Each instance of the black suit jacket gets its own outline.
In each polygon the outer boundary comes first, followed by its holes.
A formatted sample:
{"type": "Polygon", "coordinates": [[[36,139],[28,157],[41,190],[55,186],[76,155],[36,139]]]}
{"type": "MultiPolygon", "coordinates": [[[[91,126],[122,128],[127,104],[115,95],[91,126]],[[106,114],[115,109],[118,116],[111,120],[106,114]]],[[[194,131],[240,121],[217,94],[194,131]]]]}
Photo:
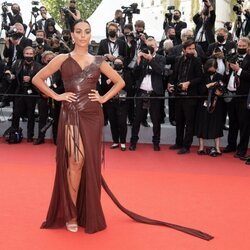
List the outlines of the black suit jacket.
{"type": "MultiPolygon", "coordinates": [[[[190,84],[187,91],[187,95],[191,96],[195,96],[198,95],[199,86],[201,82],[203,72],[202,71],[202,65],[201,60],[197,57],[193,57],[190,62],[190,66],[188,68],[187,74],[185,78],[185,81],[190,81],[190,84]]],[[[183,69],[182,65],[185,59],[185,57],[184,55],[177,59],[177,60],[175,64],[174,71],[173,75],[170,81],[170,83],[175,85],[175,86],[179,84],[179,76],[183,69]]],[[[196,100],[192,100],[195,102],[196,102],[196,100]]]]}
{"type": "Polygon", "coordinates": [[[206,41],[210,44],[215,42],[214,33],[214,26],[216,17],[215,12],[214,10],[210,11],[210,15],[205,19],[205,22],[202,17],[198,12],[193,18],[193,20],[196,25],[195,30],[195,38],[202,25],[204,26],[204,30],[206,39],[206,41]]]}
{"type": "Polygon", "coordinates": [[[178,21],[180,22],[171,22],[169,25],[175,28],[176,36],[177,44],[181,44],[182,43],[181,38],[181,30],[187,27],[187,23],[182,21],[178,21]]]}
{"type": "Polygon", "coordinates": [[[163,84],[163,74],[165,63],[165,57],[161,55],[157,54],[156,54],[154,58],[149,62],[144,61],[143,59],[140,64],[136,66],[134,70],[135,78],[137,79],[136,84],[136,89],[139,90],[142,82],[147,73],[147,65],[151,66],[152,70],[151,76],[152,86],[153,90],[156,94],[161,95],[164,93],[163,84]]]}
{"type": "MultiPolygon", "coordinates": [[[[20,41],[19,45],[16,46],[16,58],[19,59],[23,59],[23,49],[28,46],[32,46],[32,40],[29,39],[23,36],[20,41]]],[[[4,57],[9,59],[7,65],[10,68],[12,66],[14,53],[14,45],[10,43],[9,49],[5,46],[3,53],[4,57]]]]}

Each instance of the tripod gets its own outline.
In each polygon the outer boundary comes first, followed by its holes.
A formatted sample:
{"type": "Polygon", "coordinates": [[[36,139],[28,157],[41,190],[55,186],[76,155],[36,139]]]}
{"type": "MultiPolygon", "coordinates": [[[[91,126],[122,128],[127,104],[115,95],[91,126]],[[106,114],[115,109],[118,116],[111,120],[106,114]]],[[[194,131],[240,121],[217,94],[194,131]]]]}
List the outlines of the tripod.
{"type": "Polygon", "coordinates": [[[27,39],[30,35],[30,32],[31,34],[34,27],[35,25],[35,30],[38,30],[37,20],[38,14],[39,16],[38,12],[33,12],[32,10],[31,14],[31,18],[30,23],[32,23],[32,16],[34,16],[35,21],[30,28],[29,32],[27,36],[27,39]]]}

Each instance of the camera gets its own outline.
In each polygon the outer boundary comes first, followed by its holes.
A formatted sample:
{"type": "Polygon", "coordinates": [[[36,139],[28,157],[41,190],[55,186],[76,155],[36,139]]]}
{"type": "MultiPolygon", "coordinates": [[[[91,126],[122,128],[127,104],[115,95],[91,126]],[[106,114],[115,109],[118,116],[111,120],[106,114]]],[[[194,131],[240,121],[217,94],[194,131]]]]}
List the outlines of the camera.
{"type": "Polygon", "coordinates": [[[140,9],[138,9],[138,5],[137,3],[133,3],[128,7],[122,6],[121,8],[123,9],[123,13],[127,15],[138,14],[140,14],[140,9]]]}
{"type": "Polygon", "coordinates": [[[67,7],[61,7],[60,10],[62,12],[66,15],[69,13],[69,8],[67,7]]]}
{"type": "Polygon", "coordinates": [[[226,56],[226,60],[228,63],[235,64],[236,64],[238,60],[238,55],[235,53],[230,53],[226,56]]]}
{"type": "Polygon", "coordinates": [[[143,46],[141,49],[141,53],[142,52],[146,54],[150,54],[148,53],[153,54],[154,52],[154,48],[152,47],[147,46],[143,46]]]}
{"type": "Polygon", "coordinates": [[[165,18],[168,20],[169,24],[172,20],[172,17],[173,15],[171,11],[175,10],[175,6],[168,6],[167,10],[169,11],[166,13],[165,14],[165,18]]]}
{"type": "Polygon", "coordinates": [[[210,88],[213,89],[214,89],[219,91],[223,93],[224,91],[223,85],[221,85],[221,84],[218,80],[213,87],[210,88]]]}
{"type": "Polygon", "coordinates": [[[134,32],[131,32],[127,34],[126,35],[127,39],[129,37],[132,39],[136,38],[135,37],[134,32]]]}
{"type": "Polygon", "coordinates": [[[169,11],[174,10],[175,10],[175,6],[168,6],[167,10],[169,11]]]}
{"type": "Polygon", "coordinates": [[[3,2],[2,5],[2,10],[4,13],[8,12],[8,6],[12,6],[12,3],[8,3],[7,1],[5,2],[3,2]]]}
{"type": "Polygon", "coordinates": [[[39,5],[39,1],[32,1],[31,4],[34,5],[39,5]]]}
{"type": "Polygon", "coordinates": [[[20,38],[24,35],[21,33],[17,32],[17,29],[15,28],[13,29],[12,29],[6,32],[6,37],[10,37],[14,39],[15,40],[21,39],[20,38]]]}

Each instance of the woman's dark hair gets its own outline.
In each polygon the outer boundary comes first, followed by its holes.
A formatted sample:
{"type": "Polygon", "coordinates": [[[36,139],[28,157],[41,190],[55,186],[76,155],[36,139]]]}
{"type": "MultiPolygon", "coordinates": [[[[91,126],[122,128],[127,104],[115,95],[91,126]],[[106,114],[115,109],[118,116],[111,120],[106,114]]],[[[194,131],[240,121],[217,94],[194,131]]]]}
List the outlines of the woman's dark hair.
{"type": "Polygon", "coordinates": [[[213,68],[217,69],[218,68],[218,64],[216,59],[212,58],[211,58],[209,59],[208,59],[204,65],[204,72],[208,72],[209,68],[213,67],[213,68]]]}
{"type": "Polygon", "coordinates": [[[87,20],[79,19],[78,20],[74,22],[74,23],[71,27],[71,31],[73,34],[75,26],[79,23],[83,22],[86,23],[90,26],[90,24],[87,20]]]}

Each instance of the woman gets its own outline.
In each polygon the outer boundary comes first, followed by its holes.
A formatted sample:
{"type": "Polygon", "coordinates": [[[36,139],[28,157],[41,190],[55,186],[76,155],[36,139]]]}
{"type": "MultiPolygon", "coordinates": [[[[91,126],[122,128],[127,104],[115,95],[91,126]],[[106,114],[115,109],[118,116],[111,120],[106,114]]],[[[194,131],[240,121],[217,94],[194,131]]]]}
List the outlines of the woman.
{"type": "Polygon", "coordinates": [[[223,76],[216,72],[218,65],[216,59],[210,59],[204,64],[204,69],[205,73],[202,82],[203,83],[200,88],[200,94],[204,96],[210,96],[211,98],[208,97],[206,100],[202,99],[199,104],[198,107],[196,123],[196,134],[199,139],[199,148],[197,152],[200,155],[208,154],[214,157],[222,155],[220,148],[220,139],[223,135],[223,123],[223,100],[217,97],[223,95],[223,84],[222,80],[223,76]],[[204,149],[204,139],[214,139],[215,144],[207,153],[204,149]]]}
{"type": "Polygon", "coordinates": [[[106,225],[100,201],[100,197],[101,185],[115,203],[122,211],[135,220],[145,223],[163,225],[185,232],[204,239],[209,240],[213,237],[198,231],[163,222],[153,220],[143,217],[132,212],[121,206],[108,187],[101,175],[101,160],[103,116],[101,104],[107,101],[118,93],[125,86],[124,82],[117,72],[112,69],[106,61],[100,56],[95,57],[87,53],[91,34],[90,24],[86,21],[79,20],[73,25],[71,34],[75,44],[75,49],[69,54],[61,54],[55,58],[35,76],[33,83],[45,94],[58,101],[62,101],[58,133],[57,160],[57,167],[53,193],[46,221],[43,223],[42,228],[54,228],[66,226],[69,231],[74,232],[78,231],[78,225],[85,227],[86,233],[93,233],[105,229],[106,225]],[[63,77],[65,93],[58,95],[44,84],[44,80],[60,69],[63,77]],[[114,84],[112,88],[102,97],[96,90],[96,83],[101,73],[105,74],[114,84]]]}

